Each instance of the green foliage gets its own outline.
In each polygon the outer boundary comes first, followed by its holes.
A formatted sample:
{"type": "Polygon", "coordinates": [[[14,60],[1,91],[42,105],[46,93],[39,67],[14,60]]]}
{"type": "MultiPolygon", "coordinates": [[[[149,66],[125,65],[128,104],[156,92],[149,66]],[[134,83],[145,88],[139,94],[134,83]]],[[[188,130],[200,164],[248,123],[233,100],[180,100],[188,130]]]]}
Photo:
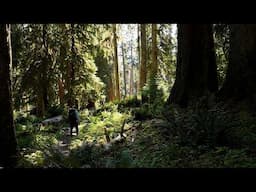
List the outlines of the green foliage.
{"type": "Polygon", "coordinates": [[[104,128],[106,128],[109,133],[109,136],[112,138],[118,135],[116,134],[121,132],[120,131],[123,121],[129,117],[129,114],[123,114],[117,111],[117,105],[116,108],[111,111],[102,111],[99,115],[90,117],[89,120],[89,125],[87,128],[87,134],[94,136],[93,139],[94,139],[101,143],[105,143],[105,137],[104,128]]]}
{"type": "Polygon", "coordinates": [[[140,107],[141,105],[141,101],[137,99],[139,98],[135,97],[130,97],[132,98],[127,98],[123,100],[119,101],[121,102],[116,102],[116,103],[118,106],[118,110],[122,112],[125,112],[123,111],[127,110],[127,108],[133,108],[140,107]]]}
{"type": "MultiPolygon", "coordinates": [[[[64,88],[67,89],[70,78],[68,67],[72,61],[74,68],[75,78],[72,87],[75,95],[82,105],[87,102],[88,96],[96,97],[100,94],[103,87],[104,86],[100,79],[96,76],[97,68],[94,62],[94,56],[89,50],[98,44],[96,36],[96,31],[99,26],[89,25],[82,25],[74,24],[73,29],[70,24],[49,24],[45,25],[37,24],[18,24],[13,26],[13,35],[14,75],[13,79],[15,108],[19,109],[24,106],[27,102],[33,104],[41,109],[42,101],[45,108],[58,104],[58,93],[59,89],[58,81],[61,80],[65,83],[64,88]],[[75,51],[72,51],[70,46],[72,37],[75,39],[75,51]]],[[[67,101],[68,96],[66,92],[64,99],[67,101]]]]}
{"type": "Polygon", "coordinates": [[[175,139],[179,144],[192,146],[205,145],[209,147],[223,146],[236,147],[244,147],[253,148],[256,143],[255,137],[256,135],[254,123],[256,119],[250,114],[243,111],[238,113],[225,109],[223,103],[215,104],[210,107],[204,106],[204,108],[202,104],[203,100],[198,101],[196,105],[188,107],[187,109],[183,109],[176,106],[167,107],[163,113],[164,117],[167,119],[170,124],[171,129],[169,131],[170,136],[171,134],[171,139],[175,139]]]}
{"type": "Polygon", "coordinates": [[[149,119],[153,117],[152,110],[149,104],[143,104],[140,108],[136,109],[133,110],[134,115],[134,119],[137,120],[144,120],[149,119]]]}
{"type": "Polygon", "coordinates": [[[110,85],[110,81],[112,81],[112,76],[111,78],[112,70],[112,65],[113,49],[111,39],[112,32],[111,31],[111,26],[108,24],[104,25],[98,25],[97,28],[97,36],[98,42],[97,46],[92,47],[91,51],[93,56],[93,59],[97,68],[98,69],[96,73],[97,75],[101,80],[104,84],[103,91],[106,96],[107,94],[109,89],[113,89],[110,85]]]}
{"type": "Polygon", "coordinates": [[[58,105],[54,105],[50,107],[49,108],[47,112],[47,116],[48,118],[56,116],[65,114],[65,110],[64,107],[58,105]]]}
{"type": "Polygon", "coordinates": [[[42,151],[38,150],[35,150],[37,151],[30,153],[32,154],[28,154],[24,156],[24,160],[23,158],[19,163],[19,166],[24,167],[30,168],[41,167],[44,165],[44,156],[42,151]]]}
{"type": "Polygon", "coordinates": [[[94,115],[97,115],[104,111],[107,111],[111,112],[112,111],[116,111],[118,108],[118,104],[114,104],[114,102],[109,102],[107,103],[106,103],[98,109],[95,111],[94,115]]]}
{"type": "Polygon", "coordinates": [[[159,78],[157,78],[156,81],[151,81],[143,87],[142,92],[142,101],[144,104],[139,108],[141,109],[135,109],[135,117],[138,119],[146,119],[152,117],[157,117],[162,116],[162,112],[164,108],[165,103],[168,97],[169,93],[168,87],[166,83],[159,78]],[[152,95],[155,97],[151,98],[150,99],[150,95],[152,95]],[[150,83],[152,83],[154,84],[150,86],[150,83]]]}
{"type": "MultiPolygon", "coordinates": [[[[108,110],[104,110],[99,112],[93,116],[86,110],[81,112],[80,135],[70,139],[70,156],[65,156],[55,147],[58,141],[63,135],[62,130],[55,133],[45,132],[45,129],[52,129],[52,126],[48,126],[39,132],[31,132],[24,134],[24,130],[32,129],[32,124],[25,125],[17,124],[17,139],[22,152],[22,158],[19,163],[19,167],[57,167],[80,168],[128,168],[139,167],[152,168],[181,167],[179,168],[192,167],[231,168],[236,167],[255,167],[256,163],[254,148],[255,148],[255,130],[254,124],[255,118],[246,112],[233,113],[224,109],[221,105],[213,105],[211,109],[202,109],[200,103],[186,110],[173,106],[170,113],[163,112],[168,117],[168,121],[161,119],[145,119],[139,128],[127,122],[127,126],[134,126],[137,132],[134,142],[128,136],[124,143],[106,144],[103,128],[107,127],[112,138],[117,136],[124,119],[130,118],[130,113],[118,112],[118,106],[112,103],[108,103],[108,110]],[[226,147],[220,142],[220,133],[224,130],[223,140],[226,147]],[[163,137],[166,130],[169,131],[167,139],[163,137]]],[[[141,109],[146,109],[146,104],[144,104],[141,109]]],[[[61,128],[66,125],[60,125],[61,128]]]]}
{"type": "Polygon", "coordinates": [[[176,34],[173,34],[173,33],[175,26],[171,24],[161,24],[160,23],[158,32],[159,38],[158,42],[159,42],[158,48],[159,50],[158,55],[159,75],[160,79],[164,82],[167,87],[168,88],[173,85],[175,79],[176,71],[176,64],[175,66],[176,60],[176,55],[177,45],[176,34]]]}
{"type": "Polygon", "coordinates": [[[173,106],[164,112],[165,116],[168,120],[171,125],[172,129],[170,131],[172,136],[178,140],[183,145],[189,145],[193,146],[202,145],[206,145],[213,146],[226,144],[228,143],[227,132],[236,124],[233,120],[233,116],[224,111],[221,107],[216,106],[216,108],[209,109],[205,108],[199,108],[196,106],[192,106],[187,109],[183,109],[173,106]]]}
{"type": "Polygon", "coordinates": [[[230,129],[228,133],[229,141],[232,145],[240,147],[246,147],[251,148],[253,149],[256,145],[256,133],[255,124],[256,118],[251,114],[245,111],[240,111],[239,113],[235,113],[232,121],[235,122],[236,122],[236,126],[233,126],[232,129],[230,129]]]}
{"type": "Polygon", "coordinates": [[[230,28],[228,24],[215,24],[214,26],[213,24],[214,34],[214,39],[216,55],[216,61],[217,65],[218,77],[219,85],[222,85],[224,81],[227,69],[229,53],[230,32],[230,28]]]}
{"type": "Polygon", "coordinates": [[[124,149],[126,150],[123,150],[119,153],[117,159],[119,160],[116,163],[116,167],[119,168],[131,168],[133,164],[133,159],[131,155],[131,153],[128,149],[124,149]]]}
{"type": "Polygon", "coordinates": [[[41,121],[42,120],[34,115],[30,115],[26,113],[22,112],[16,112],[15,110],[14,115],[14,119],[15,123],[20,124],[26,124],[28,122],[33,123],[37,123],[41,121]]]}

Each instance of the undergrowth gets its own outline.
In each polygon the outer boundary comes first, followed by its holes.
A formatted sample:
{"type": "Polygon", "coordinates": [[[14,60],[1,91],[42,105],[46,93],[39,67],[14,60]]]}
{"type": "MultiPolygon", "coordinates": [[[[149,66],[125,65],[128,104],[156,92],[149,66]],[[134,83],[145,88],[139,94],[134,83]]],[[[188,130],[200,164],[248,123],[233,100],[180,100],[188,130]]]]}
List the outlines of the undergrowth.
{"type": "Polygon", "coordinates": [[[56,145],[63,136],[64,132],[61,128],[69,126],[64,122],[58,125],[52,125],[46,126],[38,130],[35,126],[40,120],[32,116],[22,117],[21,115],[17,115],[15,120],[16,124],[18,145],[21,151],[21,159],[19,163],[19,167],[48,167],[81,168],[135,168],[139,167],[152,168],[167,168],[171,167],[175,168],[196,167],[226,168],[241,167],[256,167],[256,153],[255,149],[256,141],[255,117],[251,114],[245,111],[235,112],[230,111],[224,108],[222,104],[214,104],[209,107],[202,107],[200,102],[185,109],[173,105],[166,107],[163,103],[153,104],[142,103],[134,99],[117,103],[109,103],[94,112],[86,110],[80,111],[80,115],[81,121],[79,127],[79,135],[71,138],[69,147],[70,153],[68,156],[64,156],[58,149],[56,145]],[[125,133],[127,136],[125,141],[110,144],[106,142],[106,130],[111,140],[119,136],[124,120],[125,122],[124,130],[130,130],[125,133]]]}

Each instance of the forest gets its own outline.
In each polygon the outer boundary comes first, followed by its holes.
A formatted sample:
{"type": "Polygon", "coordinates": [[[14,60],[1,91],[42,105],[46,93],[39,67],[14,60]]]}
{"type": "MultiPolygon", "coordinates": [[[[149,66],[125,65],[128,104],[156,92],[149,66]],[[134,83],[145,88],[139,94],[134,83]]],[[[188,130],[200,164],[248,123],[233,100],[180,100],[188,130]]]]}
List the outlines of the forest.
{"type": "Polygon", "coordinates": [[[0,24],[0,107],[0,167],[7,168],[256,168],[256,85],[256,24],[168,24],[146,23],[122,24],[118,23],[102,24],[79,24],[75,23],[49,24],[0,24]]]}

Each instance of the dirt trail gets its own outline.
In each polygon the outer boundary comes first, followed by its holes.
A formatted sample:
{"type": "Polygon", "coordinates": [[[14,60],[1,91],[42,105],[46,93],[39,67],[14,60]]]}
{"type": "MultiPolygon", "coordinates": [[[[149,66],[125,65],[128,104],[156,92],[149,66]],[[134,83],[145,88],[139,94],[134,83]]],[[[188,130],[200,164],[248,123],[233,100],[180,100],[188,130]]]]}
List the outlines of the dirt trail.
{"type": "Polygon", "coordinates": [[[70,152],[69,145],[70,147],[71,140],[70,133],[70,129],[69,127],[66,127],[62,128],[64,132],[63,136],[62,136],[57,145],[58,150],[66,157],[69,156],[70,152]]]}

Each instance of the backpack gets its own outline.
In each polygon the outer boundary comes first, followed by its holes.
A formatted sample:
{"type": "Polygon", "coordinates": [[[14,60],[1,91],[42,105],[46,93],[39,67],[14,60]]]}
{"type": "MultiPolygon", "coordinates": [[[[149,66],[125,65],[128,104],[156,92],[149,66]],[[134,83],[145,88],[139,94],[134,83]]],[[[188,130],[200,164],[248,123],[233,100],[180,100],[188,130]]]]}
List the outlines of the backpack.
{"type": "Polygon", "coordinates": [[[78,120],[77,113],[76,115],[76,110],[74,109],[70,109],[69,112],[69,120],[74,122],[74,121],[78,120]]]}

